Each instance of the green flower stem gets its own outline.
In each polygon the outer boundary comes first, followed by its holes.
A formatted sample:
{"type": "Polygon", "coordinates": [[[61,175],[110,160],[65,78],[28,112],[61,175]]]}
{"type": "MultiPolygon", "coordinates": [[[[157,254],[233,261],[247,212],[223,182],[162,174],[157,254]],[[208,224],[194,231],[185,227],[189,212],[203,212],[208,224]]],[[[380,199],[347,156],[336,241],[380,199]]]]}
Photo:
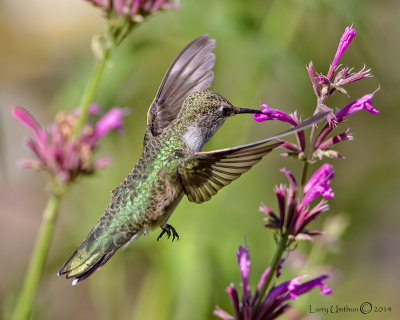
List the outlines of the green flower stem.
{"type": "Polygon", "coordinates": [[[111,51],[121,43],[129,34],[136,23],[131,21],[127,17],[123,17],[114,24],[111,21],[105,36],[99,36],[98,41],[98,47],[95,53],[100,58],[97,64],[90,80],[84,92],[79,105],[80,111],[80,115],[78,118],[74,128],[73,135],[76,139],[81,128],[87,120],[89,111],[89,107],[93,100],[97,90],[107,62],[111,54],[111,51]]]}
{"type": "Polygon", "coordinates": [[[23,286],[18,299],[13,316],[12,320],[23,320],[28,319],[34,297],[47,256],[53,235],[58,214],[58,210],[62,199],[62,194],[53,191],[50,196],[43,214],[42,220],[38,236],[30,260],[24,281],[23,286]]]}
{"type": "Polygon", "coordinates": [[[309,162],[306,158],[305,161],[304,161],[301,173],[300,186],[300,191],[299,189],[300,195],[300,199],[304,198],[303,197],[304,189],[306,181],[308,168],[309,164],[309,162]]]}
{"type": "MultiPolygon", "coordinates": [[[[300,183],[300,199],[304,198],[303,197],[305,182],[306,184],[307,173],[310,161],[312,161],[314,150],[315,152],[314,147],[316,140],[316,127],[314,124],[311,129],[310,140],[310,144],[309,144],[305,153],[305,157],[302,169],[300,183]]],[[[323,100],[320,101],[320,97],[317,101],[317,105],[315,110],[314,115],[316,114],[319,108],[320,104],[322,104],[323,100]]]]}
{"type": "MultiPolygon", "coordinates": [[[[53,184],[52,191],[44,211],[40,228],[33,252],[31,256],[21,292],[20,292],[13,316],[12,320],[25,320],[29,318],[30,311],[37,287],[50,247],[58,214],[58,210],[63,196],[65,192],[58,191],[56,184],[53,184]]],[[[124,18],[116,28],[110,28],[106,37],[101,39],[106,42],[98,42],[102,45],[99,52],[101,57],[98,61],[92,76],[84,92],[79,105],[81,111],[74,128],[73,135],[76,138],[82,126],[86,123],[89,111],[89,106],[92,102],[99,85],[106,64],[110,56],[111,51],[128,35],[134,25],[130,23],[128,19],[124,18]]]]}
{"type": "Polygon", "coordinates": [[[265,294],[275,274],[282,256],[285,251],[287,247],[288,241],[288,235],[286,234],[281,237],[281,238],[279,242],[272,261],[270,267],[270,269],[263,286],[261,289],[258,299],[258,303],[256,304],[260,305],[263,300],[265,294]]]}
{"type": "Polygon", "coordinates": [[[107,61],[110,55],[111,49],[105,49],[103,53],[102,59],[98,61],[96,67],[92,76],[84,92],[79,105],[80,109],[80,115],[77,120],[74,130],[73,134],[75,138],[76,138],[80,130],[84,123],[86,123],[89,111],[89,106],[93,99],[98,87],[107,61]]]}

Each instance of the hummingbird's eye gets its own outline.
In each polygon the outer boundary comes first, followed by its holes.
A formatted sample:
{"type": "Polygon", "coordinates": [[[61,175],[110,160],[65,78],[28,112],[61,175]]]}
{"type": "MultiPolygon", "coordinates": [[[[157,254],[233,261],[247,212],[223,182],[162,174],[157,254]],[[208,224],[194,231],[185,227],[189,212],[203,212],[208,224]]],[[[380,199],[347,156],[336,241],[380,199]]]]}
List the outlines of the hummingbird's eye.
{"type": "Polygon", "coordinates": [[[228,106],[221,106],[219,109],[219,110],[223,115],[224,116],[229,116],[231,113],[231,108],[228,106]]]}

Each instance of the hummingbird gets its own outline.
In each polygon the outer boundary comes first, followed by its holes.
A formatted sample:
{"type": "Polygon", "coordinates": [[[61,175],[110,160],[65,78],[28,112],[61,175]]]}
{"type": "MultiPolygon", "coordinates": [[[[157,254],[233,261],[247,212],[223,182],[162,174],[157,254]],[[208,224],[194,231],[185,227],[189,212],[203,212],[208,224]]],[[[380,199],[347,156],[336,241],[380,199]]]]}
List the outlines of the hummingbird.
{"type": "Polygon", "coordinates": [[[139,238],[142,234],[147,235],[149,231],[161,227],[161,232],[157,240],[164,236],[180,239],[177,232],[167,221],[185,194],[190,202],[200,203],[207,201],[222,188],[238,178],[271,151],[283,143],[277,139],[308,127],[327,116],[326,112],[315,115],[292,129],[269,138],[240,146],[207,152],[201,152],[203,147],[228,118],[238,114],[261,114],[260,110],[236,107],[220,95],[209,90],[214,77],[212,69],[215,63],[215,56],[213,52],[216,41],[203,34],[187,45],[174,60],[164,76],[155,98],[147,112],[147,126],[144,138],[142,155],[128,176],[112,192],[112,198],[104,213],[82,243],[60,269],[58,276],[65,275],[67,279],[73,278],[73,286],[87,278],[108,261],[121,246],[126,246],[139,238]]]}

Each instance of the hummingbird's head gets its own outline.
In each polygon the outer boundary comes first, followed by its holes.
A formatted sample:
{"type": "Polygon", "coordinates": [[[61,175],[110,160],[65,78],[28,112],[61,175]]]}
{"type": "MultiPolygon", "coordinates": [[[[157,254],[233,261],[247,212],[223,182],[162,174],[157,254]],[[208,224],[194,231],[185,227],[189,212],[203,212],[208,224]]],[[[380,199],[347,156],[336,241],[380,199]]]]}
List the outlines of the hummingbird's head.
{"type": "Polygon", "coordinates": [[[197,152],[201,150],[204,145],[224,123],[226,119],[237,114],[242,114],[246,113],[255,114],[261,114],[261,110],[257,110],[235,107],[230,102],[220,95],[209,90],[205,90],[192,93],[186,98],[178,115],[176,120],[184,125],[183,139],[188,147],[193,152],[197,152]]]}

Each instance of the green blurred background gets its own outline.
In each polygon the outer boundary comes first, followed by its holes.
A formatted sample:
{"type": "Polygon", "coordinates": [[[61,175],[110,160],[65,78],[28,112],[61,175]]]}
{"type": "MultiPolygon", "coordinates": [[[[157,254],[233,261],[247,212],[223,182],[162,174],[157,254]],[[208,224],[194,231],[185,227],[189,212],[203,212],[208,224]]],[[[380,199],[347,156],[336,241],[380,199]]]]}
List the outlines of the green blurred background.
{"type": "MultiPolygon", "coordinates": [[[[114,164],[74,186],[62,205],[54,240],[36,297],[35,314],[38,319],[210,319],[215,305],[231,310],[225,288],[232,282],[239,283],[240,279],[234,253],[246,237],[252,260],[251,283],[253,287],[275,252],[272,232],[263,228],[262,214],[257,211],[260,201],[275,207],[273,186],[286,180],[278,169],[285,166],[299,175],[298,162],[280,157],[276,151],[209,202],[199,205],[183,200],[169,221],[180,233],[180,242],[156,241],[157,231],[116,254],[109,263],[88,280],[76,287],[56,275],[59,268],[84,238],[107,206],[111,191],[128,174],[140,155],[148,107],[170,62],[185,45],[200,34],[208,33],[217,40],[215,78],[212,89],[239,106],[256,108],[261,102],[291,112],[297,109],[305,118],[315,109],[315,98],[304,66],[312,59],[317,71],[326,73],[344,28],[353,24],[358,34],[340,62],[359,70],[365,63],[376,77],[348,86],[351,99],[337,95],[328,101],[329,106],[340,108],[352,100],[381,86],[373,105],[381,111],[377,116],[359,112],[342,125],[343,130],[350,126],[356,140],[341,144],[339,150],[347,159],[331,161],[337,173],[332,185],[336,195],[330,203],[332,209],[312,225],[320,228],[326,217],[341,213],[350,221],[340,246],[331,252],[322,247],[316,256],[327,256],[323,263],[334,274],[329,284],[335,292],[330,296],[321,296],[316,292],[300,299],[296,306],[308,315],[308,308],[335,305],[355,307],[368,300],[375,306],[392,307],[391,313],[371,313],[368,319],[399,319],[400,295],[399,170],[400,154],[398,112],[400,70],[398,66],[400,25],[398,17],[400,2],[364,0],[285,0],[281,1],[207,0],[181,0],[181,9],[158,14],[139,27],[114,54],[103,78],[96,102],[105,109],[115,106],[132,108],[122,135],[110,134],[102,143],[98,155],[112,155],[114,164]]],[[[23,143],[29,133],[11,117],[11,106],[20,105],[31,111],[41,123],[49,123],[59,110],[76,108],[94,64],[90,48],[91,36],[103,31],[105,24],[101,11],[82,1],[62,1],[38,0],[26,2],[2,0],[0,4],[0,250],[0,308],[5,319],[13,304],[21,284],[46,201],[46,176],[18,168],[17,159],[31,157],[23,143]]],[[[283,124],[270,122],[259,124],[244,116],[229,120],[206,146],[207,150],[237,145],[266,137],[286,128],[283,124]]],[[[323,319],[360,319],[361,313],[319,316],[323,319]]],[[[284,270],[284,277],[294,276],[300,272],[287,264],[284,270]]],[[[307,254],[311,245],[301,242],[298,249],[307,254]]],[[[315,276],[323,271],[312,268],[306,271],[315,276]]]]}

